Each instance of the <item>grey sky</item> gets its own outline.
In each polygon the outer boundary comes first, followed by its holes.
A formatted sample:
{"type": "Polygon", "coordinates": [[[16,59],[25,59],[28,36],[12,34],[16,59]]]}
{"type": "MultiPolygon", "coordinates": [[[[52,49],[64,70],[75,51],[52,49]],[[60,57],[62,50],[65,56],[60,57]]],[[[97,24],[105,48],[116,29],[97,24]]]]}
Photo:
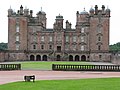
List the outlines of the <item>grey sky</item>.
{"type": "Polygon", "coordinates": [[[1,28],[0,33],[0,42],[8,42],[8,25],[7,10],[11,7],[15,12],[19,9],[20,5],[23,5],[24,9],[25,7],[29,9],[29,10],[33,10],[34,16],[35,16],[37,12],[41,10],[41,6],[42,8],[42,10],[46,12],[47,20],[47,28],[53,28],[53,24],[55,20],[55,17],[60,14],[63,15],[64,19],[64,24],[65,26],[65,21],[67,20],[72,23],[72,28],[75,28],[76,20],[76,11],[82,12],[85,7],[85,10],[89,12],[89,10],[92,6],[94,8],[95,5],[98,5],[98,8],[101,9],[101,6],[104,5],[109,8],[111,9],[110,30],[110,44],[113,44],[120,41],[120,29],[119,25],[120,17],[119,0],[3,0],[0,4],[0,10],[1,8],[0,15],[0,24],[1,28]]]}

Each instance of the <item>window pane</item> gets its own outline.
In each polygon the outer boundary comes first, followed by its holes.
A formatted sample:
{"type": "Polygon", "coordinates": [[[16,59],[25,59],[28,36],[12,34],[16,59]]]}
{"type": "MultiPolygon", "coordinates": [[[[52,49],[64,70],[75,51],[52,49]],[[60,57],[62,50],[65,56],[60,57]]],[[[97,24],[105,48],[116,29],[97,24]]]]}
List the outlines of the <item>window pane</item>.
{"type": "Polygon", "coordinates": [[[84,42],[84,38],[85,37],[81,36],[81,42],[84,42]]]}
{"type": "Polygon", "coordinates": [[[16,36],[16,41],[19,41],[19,36],[16,36]]]}
{"type": "Polygon", "coordinates": [[[36,49],[36,45],[33,45],[33,49],[36,49]]]}
{"type": "Polygon", "coordinates": [[[73,36],[73,42],[76,42],[76,36],[73,36]]]}
{"type": "Polygon", "coordinates": [[[52,49],[52,45],[49,45],[49,49],[52,49]]]}
{"type": "Polygon", "coordinates": [[[20,29],[18,25],[16,25],[16,32],[19,32],[19,28],[20,29]]]}
{"type": "Polygon", "coordinates": [[[81,33],[84,33],[84,30],[86,29],[82,28],[81,31],[81,33]]]}
{"type": "Polygon", "coordinates": [[[41,49],[44,49],[44,45],[41,45],[41,49]]]}
{"type": "Polygon", "coordinates": [[[33,41],[36,42],[37,41],[37,37],[35,36],[33,36],[33,41]]]}
{"type": "Polygon", "coordinates": [[[19,44],[16,44],[16,50],[19,50],[19,44]]]}
{"type": "Polygon", "coordinates": [[[41,39],[42,42],[44,42],[44,36],[42,36],[41,39]]]}
{"type": "Polygon", "coordinates": [[[69,36],[66,36],[66,42],[69,42],[69,36]]]}
{"type": "Polygon", "coordinates": [[[50,42],[52,42],[52,36],[50,36],[49,39],[50,42]]]}
{"type": "Polygon", "coordinates": [[[84,46],[81,46],[81,51],[84,51],[84,46]]]}

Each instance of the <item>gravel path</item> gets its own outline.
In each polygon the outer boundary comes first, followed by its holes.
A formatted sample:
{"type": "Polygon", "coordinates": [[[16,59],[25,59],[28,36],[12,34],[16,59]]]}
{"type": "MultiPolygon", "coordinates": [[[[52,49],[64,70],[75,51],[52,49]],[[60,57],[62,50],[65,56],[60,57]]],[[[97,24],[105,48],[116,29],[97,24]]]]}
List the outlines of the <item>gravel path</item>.
{"type": "Polygon", "coordinates": [[[116,77],[120,77],[120,72],[87,72],[79,71],[81,72],[77,71],[66,71],[68,72],[64,71],[26,71],[22,70],[20,71],[0,71],[0,84],[4,84],[12,82],[20,81],[24,81],[24,79],[23,79],[25,75],[34,75],[36,76],[36,80],[53,80],[68,79],[76,79],[91,78],[101,78],[116,77]]]}

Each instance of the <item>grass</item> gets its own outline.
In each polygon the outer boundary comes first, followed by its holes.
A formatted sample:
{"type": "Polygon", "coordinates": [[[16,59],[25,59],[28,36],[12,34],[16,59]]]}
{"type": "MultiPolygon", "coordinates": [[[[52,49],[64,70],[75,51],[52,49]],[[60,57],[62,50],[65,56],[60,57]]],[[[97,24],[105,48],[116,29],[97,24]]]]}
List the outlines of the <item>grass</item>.
{"type": "Polygon", "coordinates": [[[87,62],[61,62],[49,61],[45,62],[43,61],[37,62],[39,61],[35,62],[37,61],[33,62],[20,62],[22,66],[22,69],[25,70],[52,70],[52,64],[73,64],[84,65],[82,64],[86,65],[87,63],[87,65],[91,63],[87,62]]]}
{"type": "Polygon", "coordinates": [[[120,78],[101,78],[97,79],[87,79],[71,80],[44,80],[36,81],[35,83],[31,82],[17,82],[1,85],[0,86],[0,90],[9,90],[7,89],[12,90],[120,90],[120,78]]]}

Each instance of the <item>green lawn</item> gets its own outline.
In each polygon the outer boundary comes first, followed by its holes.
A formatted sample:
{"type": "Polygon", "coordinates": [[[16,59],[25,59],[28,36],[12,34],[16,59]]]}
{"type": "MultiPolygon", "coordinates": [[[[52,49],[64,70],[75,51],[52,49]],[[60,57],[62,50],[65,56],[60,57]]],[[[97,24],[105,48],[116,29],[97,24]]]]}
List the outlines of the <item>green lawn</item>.
{"type": "Polygon", "coordinates": [[[31,82],[17,82],[1,85],[0,86],[0,90],[120,90],[120,78],[100,78],[98,79],[87,79],[71,80],[44,80],[36,81],[35,83],[31,82]]]}
{"type": "Polygon", "coordinates": [[[87,62],[63,62],[53,61],[55,62],[51,61],[47,61],[47,62],[42,61],[38,62],[39,61],[35,62],[20,62],[22,66],[22,69],[25,70],[52,70],[52,64],[73,64],[84,65],[82,64],[87,65],[91,63],[87,62]]]}

